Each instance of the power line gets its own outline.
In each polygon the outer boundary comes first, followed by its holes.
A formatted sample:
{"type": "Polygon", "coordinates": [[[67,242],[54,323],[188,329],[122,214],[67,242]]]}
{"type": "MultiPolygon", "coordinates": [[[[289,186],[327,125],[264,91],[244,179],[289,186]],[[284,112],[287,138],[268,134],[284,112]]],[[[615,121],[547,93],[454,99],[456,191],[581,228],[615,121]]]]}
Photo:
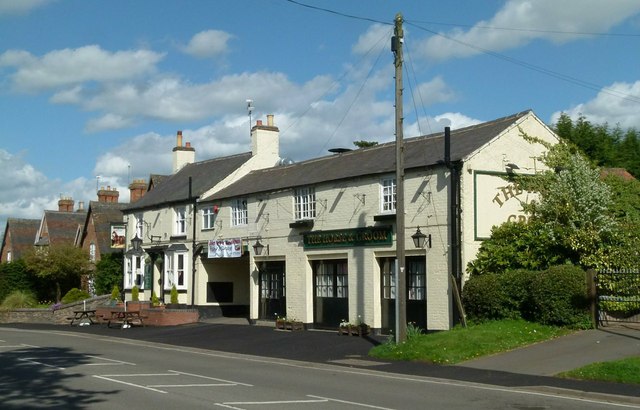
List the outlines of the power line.
{"type": "Polygon", "coordinates": [[[302,3],[298,1],[292,0],[285,0],[291,3],[299,6],[311,9],[325,12],[343,17],[359,20],[372,22],[387,25],[392,25],[394,24],[384,21],[376,20],[376,19],[348,14],[329,9],[302,3]]]}
{"type": "Polygon", "coordinates": [[[406,21],[416,24],[426,24],[446,26],[454,27],[473,28],[488,30],[508,31],[525,32],[529,32],[545,34],[583,35],[584,36],[597,36],[620,37],[640,37],[640,34],[626,33],[615,33],[593,32],[566,31],[562,30],[550,30],[530,28],[520,28],[506,27],[492,26],[470,25],[455,23],[448,23],[428,21],[412,20],[408,20],[406,21]]]}

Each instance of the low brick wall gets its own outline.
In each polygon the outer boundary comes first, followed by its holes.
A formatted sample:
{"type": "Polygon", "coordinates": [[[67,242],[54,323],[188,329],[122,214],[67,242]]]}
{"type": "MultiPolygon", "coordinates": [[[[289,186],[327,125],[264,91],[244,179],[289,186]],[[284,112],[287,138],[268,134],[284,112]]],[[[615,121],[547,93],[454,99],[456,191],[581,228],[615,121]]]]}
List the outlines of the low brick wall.
{"type": "Polygon", "coordinates": [[[73,316],[75,311],[84,309],[89,310],[94,310],[111,300],[109,295],[104,295],[77,302],[61,305],[55,310],[51,308],[43,309],[19,309],[8,311],[0,312],[0,323],[23,323],[46,324],[69,324],[70,322],[67,318],[73,316]]]}
{"type": "MultiPolygon", "coordinates": [[[[95,310],[98,322],[103,318],[109,318],[112,311],[119,308],[110,304],[110,295],[106,295],[59,306],[57,309],[22,309],[0,312],[0,323],[22,323],[67,325],[71,322],[68,318],[74,316],[74,311],[81,310],[95,310]]],[[[152,326],[172,326],[199,322],[199,313],[197,309],[178,309],[150,308],[150,302],[127,302],[127,310],[140,311],[144,318],[144,324],[152,326]]]]}
{"type": "MultiPolygon", "coordinates": [[[[172,326],[199,322],[199,314],[197,309],[178,309],[152,308],[142,302],[139,307],[127,302],[127,310],[135,311],[139,311],[144,321],[145,326],[172,326]]],[[[110,306],[99,306],[96,310],[96,316],[100,318],[106,323],[111,316],[111,312],[115,310],[123,310],[124,306],[120,307],[110,306]]]]}

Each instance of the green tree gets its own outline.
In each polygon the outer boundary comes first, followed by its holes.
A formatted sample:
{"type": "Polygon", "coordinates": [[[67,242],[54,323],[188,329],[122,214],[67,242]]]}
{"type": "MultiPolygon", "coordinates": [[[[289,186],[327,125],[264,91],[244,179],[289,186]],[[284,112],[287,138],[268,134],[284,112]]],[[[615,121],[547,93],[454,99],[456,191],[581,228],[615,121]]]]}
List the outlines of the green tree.
{"type": "Polygon", "coordinates": [[[102,256],[100,261],[97,262],[94,274],[94,286],[96,294],[99,295],[109,294],[114,286],[121,286],[123,282],[123,255],[120,251],[116,253],[107,254],[102,256]]]}
{"type": "Polygon", "coordinates": [[[372,147],[378,145],[378,142],[372,141],[358,140],[360,141],[354,141],[353,144],[358,148],[365,148],[372,147]]]}
{"type": "Polygon", "coordinates": [[[61,284],[69,285],[67,283],[76,282],[76,288],[79,284],[80,276],[89,272],[90,266],[88,254],[83,249],[70,245],[60,245],[39,249],[29,250],[23,257],[26,267],[34,272],[36,276],[40,278],[51,279],[55,284],[55,294],[56,302],[60,302],[62,291],[61,284]]]}
{"type": "Polygon", "coordinates": [[[30,292],[34,292],[34,275],[28,271],[22,259],[10,262],[0,264],[0,301],[1,301],[12,292],[18,290],[30,292]]]}
{"type": "MultiPolygon", "coordinates": [[[[571,263],[585,267],[599,268],[611,265],[614,259],[612,249],[622,243],[620,226],[612,216],[612,189],[600,179],[599,171],[591,166],[587,159],[567,144],[562,143],[547,147],[548,151],[541,159],[548,170],[533,176],[514,176],[512,182],[524,189],[538,194],[537,199],[521,206],[530,217],[528,223],[505,225],[494,229],[490,238],[481,245],[476,260],[469,264],[468,269],[472,274],[499,273],[514,269],[545,269],[554,264],[571,263]]],[[[524,135],[527,140],[539,142],[534,138],[524,135]]]]}

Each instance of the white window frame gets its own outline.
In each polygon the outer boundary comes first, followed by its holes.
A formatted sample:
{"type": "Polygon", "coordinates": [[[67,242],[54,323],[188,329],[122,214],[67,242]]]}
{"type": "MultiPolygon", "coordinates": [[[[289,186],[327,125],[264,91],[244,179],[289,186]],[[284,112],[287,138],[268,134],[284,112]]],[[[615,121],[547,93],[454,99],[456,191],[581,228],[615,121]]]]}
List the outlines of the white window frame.
{"type": "Polygon", "coordinates": [[[295,220],[301,220],[316,219],[316,202],[315,187],[303,187],[294,189],[294,216],[295,220]]]}
{"type": "Polygon", "coordinates": [[[248,219],[247,202],[246,198],[239,198],[232,201],[231,210],[231,220],[232,226],[246,226],[248,223],[248,219]]]}
{"type": "Polygon", "coordinates": [[[215,225],[216,215],[214,211],[214,206],[212,205],[210,206],[206,206],[201,210],[202,216],[202,229],[205,230],[210,229],[214,229],[215,225]]]}
{"type": "Polygon", "coordinates": [[[164,271],[164,290],[170,290],[175,285],[177,290],[186,290],[188,287],[188,262],[189,264],[188,252],[182,251],[178,252],[165,252],[164,271]],[[180,273],[182,273],[182,283],[180,283],[180,273]]]}
{"type": "Polygon", "coordinates": [[[124,284],[125,289],[131,289],[136,284],[140,290],[144,290],[145,255],[143,254],[141,255],[131,255],[125,259],[126,263],[125,279],[124,284]]]}
{"type": "Polygon", "coordinates": [[[187,229],[186,206],[182,206],[174,208],[175,224],[174,231],[175,235],[186,235],[187,229]]]}
{"type": "Polygon", "coordinates": [[[396,179],[394,175],[389,177],[383,178],[380,182],[380,211],[383,213],[396,213],[396,179]]]}

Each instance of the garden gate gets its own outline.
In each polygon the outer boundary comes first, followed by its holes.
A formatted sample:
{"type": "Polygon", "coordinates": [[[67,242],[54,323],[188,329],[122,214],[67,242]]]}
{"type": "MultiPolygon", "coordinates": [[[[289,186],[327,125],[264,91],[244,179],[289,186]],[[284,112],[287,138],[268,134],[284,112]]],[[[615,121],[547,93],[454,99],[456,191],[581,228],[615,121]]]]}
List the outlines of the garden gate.
{"type": "Polygon", "coordinates": [[[598,317],[598,321],[602,324],[609,322],[617,322],[640,323],[640,270],[636,269],[620,269],[616,270],[602,270],[597,273],[595,279],[597,299],[596,298],[598,317]]]}

